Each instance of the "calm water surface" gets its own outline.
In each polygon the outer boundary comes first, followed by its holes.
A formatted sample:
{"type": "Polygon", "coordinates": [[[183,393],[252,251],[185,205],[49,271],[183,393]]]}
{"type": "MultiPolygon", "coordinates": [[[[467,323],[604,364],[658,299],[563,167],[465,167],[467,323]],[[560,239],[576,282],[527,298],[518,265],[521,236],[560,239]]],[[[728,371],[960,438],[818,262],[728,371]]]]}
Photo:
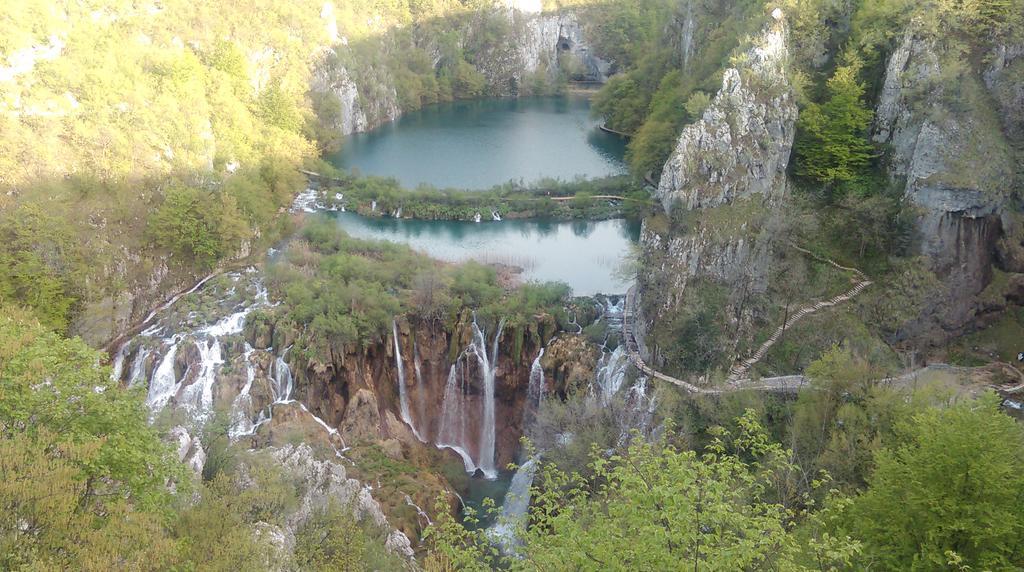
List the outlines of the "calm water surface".
{"type": "Polygon", "coordinates": [[[569,285],[576,295],[623,294],[629,285],[617,277],[615,272],[629,253],[630,244],[638,239],[640,225],[621,220],[560,222],[540,220],[509,220],[498,222],[429,221],[366,217],[351,213],[334,213],[339,226],[352,236],[367,239],[380,239],[404,243],[435,258],[455,262],[473,259],[485,263],[499,262],[524,268],[522,278],[527,281],[560,281],[569,285]]]}
{"type": "Polygon", "coordinates": [[[570,180],[578,176],[593,178],[625,173],[623,139],[597,129],[598,122],[589,115],[590,104],[586,96],[571,96],[512,99],[492,99],[436,105],[403,116],[368,133],[355,134],[342,141],[342,151],[329,158],[336,165],[365,174],[396,177],[405,187],[414,187],[423,183],[442,188],[484,189],[512,180],[530,182],[547,177],[570,180]]]}

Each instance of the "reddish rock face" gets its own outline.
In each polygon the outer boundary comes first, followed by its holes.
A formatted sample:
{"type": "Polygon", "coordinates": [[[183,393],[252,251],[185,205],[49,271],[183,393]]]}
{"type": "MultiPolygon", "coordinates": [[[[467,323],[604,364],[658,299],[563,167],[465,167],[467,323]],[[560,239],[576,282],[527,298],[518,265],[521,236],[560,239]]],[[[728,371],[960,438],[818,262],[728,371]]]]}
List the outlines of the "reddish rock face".
{"type": "MultiPolygon", "coordinates": [[[[331,426],[338,428],[348,444],[356,440],[371,441],[395,438],[408,445],[417,442],[416,435],[402,423],[400,428],[386,422],[387,418],[401,419],[400,395],[393,340],[388,336],[365,348],[352,347],[332,355],[329,362],[291,363],[296,372],[295,397],[331,426]]],[[[409,418],[421,438],[433,445],[438,439],[446,385],[453,360],[468,345],[471,338],[471,319],[466,315],[452,333],[435,324],[416,321],[399,321],[397,326],[399,347],[404,371],[409,418]]],[[[531,364],[545,341],[536,330],[554,332],[554,319],[544,316],[522,333],[506,327],[499,341],[495,380],[495,462],[499,469],[514,461],[523,431],[522,422],[531,364]]],[[[468,449],[474,459],[478,459],[484,407],[483,375],[475,358],[460,361],[461,375],[466,380],[464,408],[468,449]]],[[[493,342],[493,331],[486,332],[488,346],[493,342]]]]}

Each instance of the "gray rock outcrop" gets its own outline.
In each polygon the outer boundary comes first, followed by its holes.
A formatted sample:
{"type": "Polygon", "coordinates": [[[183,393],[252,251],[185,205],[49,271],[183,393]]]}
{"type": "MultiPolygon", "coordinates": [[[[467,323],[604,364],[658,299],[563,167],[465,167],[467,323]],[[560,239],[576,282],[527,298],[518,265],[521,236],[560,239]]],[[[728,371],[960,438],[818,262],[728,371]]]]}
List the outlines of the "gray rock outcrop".
{"type": "Polygon", "coordinates": [[[664,167],[657,194],[667,212],[676,205],[689,210],[715,207],[754,195],[762,195],[770,202],[776,202],[785,191],[785,174],[793,141],[798,110],[785,73],[787,54],[785,26],[780,20],[768,28],[745,55],[742,64],[725,70],[721,88],[700,120],[684,129],[674,151],[664,167]]]}
{"type": "Polygon", "coordinates": [[[1017,53],[1003,47],[982,81],[968,70],[957,51],[945,49],[940,40],[911,27],[890,57],[876,112],[873,139],[889,149],[889,172],[895,181],[905,181],[904,197],[916,208],[916,250],[943,285],[943,292],[936,292],[922,314],[904,327],[897,337],[919,344],[937,344],[963,332],[977,314],[977,296],[990,284],[997,259],[997,244],[1005,234],[1008,199],[1013,187],[1016,170],[1012,146],[1006,135],[1017,129],[1021,111],[1011,109],[1024,84],[1007,79],[1017,53]],[[994,86],[1000,86],[995,97],[988,91],[994,86]]]}

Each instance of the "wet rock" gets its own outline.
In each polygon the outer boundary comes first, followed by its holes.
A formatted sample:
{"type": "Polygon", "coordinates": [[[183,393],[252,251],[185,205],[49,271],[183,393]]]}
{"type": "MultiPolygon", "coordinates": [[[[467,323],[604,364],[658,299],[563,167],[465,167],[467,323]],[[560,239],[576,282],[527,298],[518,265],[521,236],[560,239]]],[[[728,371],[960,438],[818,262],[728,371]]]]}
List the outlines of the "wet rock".
{"type": "Polygon", "coordinates": [[[932,294],[919,315],[902,327],[897,338],[916,344],[940,344],[966,330],[979,313],[979,294],[991,283],[999,245],[1003,260],[1016,269],[1015,241],[1008,233],[1019,232],[1007,214],[1008,199],[1015,175],[1014,161],[1002,128],[1010,133],[1022,115],[1018,109],[1002,114],[999,96],[984,96],[986,90],[996,86],[1013,101],[1015,89],[1024,89],[1024,81],[1011,79],[1013,74],[1005,73],[1021,55],[1003,45],[982,82],[969,71],[971,67],[959,52],[946,50],[941,41],[911,26],[890,58],[876,114],[873,137],[876,142],[890,146],[890,174],[896,181],[906,180],[904,194],[916,208],[917,250],[943,287],[932,294]],[[1003,126],[995,119],[1001,115],[1008,120],[1003,126]],[[951,82],[947,76],[952,73],[959,77],[951,82]]]}
{"type": "Polygon", "coordinates": [[[381,420],[380,411],[376,397],[372,391],[364,388],[357,391],[349,403],[339,429],[343,438],[348,442],[371,441],[380,438],[381,420]]]}
{"type": "Polygon", "coordinates": [[[168,437],[172,442],[176,443],[177,449],[178,459],[187,466],[197,475],[201,475],[206,461],[206,454],[199,440],[193,437],[184,426],[176,426],[168,432],[168,437]]]}

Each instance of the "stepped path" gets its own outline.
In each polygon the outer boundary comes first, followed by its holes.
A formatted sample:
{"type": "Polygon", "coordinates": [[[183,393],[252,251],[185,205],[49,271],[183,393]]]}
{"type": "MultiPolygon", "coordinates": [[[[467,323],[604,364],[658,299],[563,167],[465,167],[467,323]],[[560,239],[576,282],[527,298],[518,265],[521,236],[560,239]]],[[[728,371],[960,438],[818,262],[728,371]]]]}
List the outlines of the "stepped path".
{"type": "Polygon", "coordinates": [[[754,390],[784,392],[794,392],[808,384],[806,378],[801,375],[793,375],[759,379],[756,383],[746,377],[751,367],[763,358],[774,344],[778,341],[788,327],[806,316],[825,308],[833,307],[855,297],[873,283],[858,269],[843,266],[829,259],[823,258],[799,246],[791,245],[794,249],[820,261],[853,274],[853,288],[826,301],[822,301],[802,308],[786,320],[758,349],[751,357],[735,365],[731,370],[725,386],[714,388],[701,387],[657,371],[646,363],[641,356],[635,336],[635,285],[631,286],[626,296],[623,331],[631,361],[640,371],[649,376],[678,386],[691,393],[716,394],[740,390],[754,390]]]}
{"type": "Polygon", "coordinates": [[[796,250],[838,269],[852,273],[853,289],[825,301],[819,302],[803,307],[791,316],[787,317],[783,324],[764,342],[752,356],[738,363],[731,369],[728,379],[728,383],[735,384],[746,377],[751,367],[761,360],[785,332],[788,327],[805,317],[825,308],[834,307],[855,297],[873,283],[858,269],[843,266],[829,259],[823,258],[805,249],[795,245],[790,245],[796,250]]]}
{"type": "Polygon", "coordinates": [[[634,332],[635,308],[635,284],[627,292],[623,319],[623,333],[630,361],[645,375],[676,385],[691,393],[702,394],[718,394],[741,390],[755,390],[781,392],[794,392],[807,385],[807,379],[801,375],[793,375],[762,379],[755,383],[736,382],[724,387],[713,388],[701,387],[660,372],[649,366],[640,355],[634,332]]]}

